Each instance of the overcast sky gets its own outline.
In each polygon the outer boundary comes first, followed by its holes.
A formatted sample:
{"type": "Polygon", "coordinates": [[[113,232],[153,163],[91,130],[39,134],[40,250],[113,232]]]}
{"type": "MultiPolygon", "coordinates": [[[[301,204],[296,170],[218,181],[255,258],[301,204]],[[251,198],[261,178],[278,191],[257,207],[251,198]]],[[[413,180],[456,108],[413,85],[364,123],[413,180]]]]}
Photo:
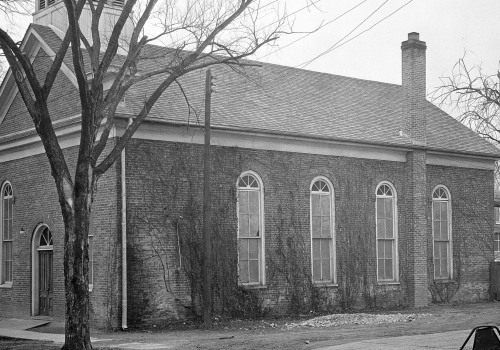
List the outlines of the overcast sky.
{"type": "MultiPolygon", "coordinates": [[[[439,77],[449,75],[455,63],[466,53],[466,62],[470,65],[482,65],[483,72],[495,75],[499,67],[500,53],[500,0],[366,0],[318,0],[316,4],[317,9],[303,10],[296,14],[295,30],[310,30],[322,23],[326,23],[361,3],[358,7],[312,34],[288,47],[283,47],[304,35],[297,34],[286,38],[279,44],[282,48],[274,54],[272,49],[258,55],[264,61],[296,67],[316,57],[348,35],[341,43],[352,38],[363,31],[368,30],[351,41],[318,58],[306,66],[305,69],[359,78],[401,84],[401,42],[406,40],[409,32],[420,32],[420,40],[427,42],[427,82],[428,92],[440,84],[439,77]],[[382,19],[396,11],[390,18],[382,19]],[[382,21],[372,28],[368,29],[378,21],[382,21]],[[366,19],[378,8],[372,16],[366,19]]],[[[288,1],[288,13],[303,6],[305,1],[288,1]]]]}
{"type": "MultiPolygon", "coordinates": [[[[427,43],[427,86],[429,91],[440,85],[439,76],[449,76],[454,65],[465,53],[467,65],[482,65],[484,73],[495,74],[499,68],[500,52],[500,0],[280,0],[281,4],[286,3],[288,14],[299,10],[294,16],[294,31],[310,31],[323,24],[324,26],[304,38],[304,34],[296,34],[284,37],[278,43],[280,50],[273,52],[278,48],[270,48],[259,53],[256,58],[265,61],[283,65],[359,78],[401,84],[401,42],[407,39],[407,34],[414,31],[420,33],[420,39],[427,43]],[[312,3],[316,5],[300,10],[305,5],[312,3]],[[342,45],[327,53],[336,44],[342,45]]],[[[31,16],[27,16],[18,21],[20,37],[31,21],[31,16]]],[[[263,3],[278,3],[273,0],[263,0],[263,3]]]]}

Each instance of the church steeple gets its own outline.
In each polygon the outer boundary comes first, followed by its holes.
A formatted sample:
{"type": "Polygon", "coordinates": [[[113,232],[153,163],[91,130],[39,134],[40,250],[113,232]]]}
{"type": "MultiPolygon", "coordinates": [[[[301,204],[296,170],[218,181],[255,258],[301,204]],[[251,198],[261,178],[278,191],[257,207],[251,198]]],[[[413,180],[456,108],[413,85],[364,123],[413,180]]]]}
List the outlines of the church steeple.
{"type": "MultiPolygon", "coordinates": [[[[51,27],[59,36],[63,37],[68,27],[68,21],[66,9],[62,0],[36,0],[35,5],[35,12],[33,15],[33,23],[51,27]]],[[[120,15],[124,4],[124,0],[107,0],[102,13],[99,24],[99,29],[102,45],[101,49],[105,49],[106,44],[114,26],[120,15]]],[[[88,41],[92,44],[91,26],[92,18],[92,14],[87,3],[83,10],[79,20],[81,33],[86,37],[88,41]]],[[[126,51],[128,47],[128,41],[133,31],[134,27],[131,18],[126,24],[122,32],[120,47],[126,51]]]]}

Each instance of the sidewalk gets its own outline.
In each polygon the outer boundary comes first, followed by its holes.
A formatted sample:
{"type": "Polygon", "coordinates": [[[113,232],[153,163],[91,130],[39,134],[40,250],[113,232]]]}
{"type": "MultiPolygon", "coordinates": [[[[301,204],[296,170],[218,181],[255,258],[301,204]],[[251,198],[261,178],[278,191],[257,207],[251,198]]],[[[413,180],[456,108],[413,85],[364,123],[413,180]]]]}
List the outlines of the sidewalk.
{"type": "MultiPolygon", "coordinates": [[[[439,333],[409,336],[387,337],[360,341],[356,341],[346,344],[316,348],[314,349],[329,350],[375,350],[379,349],[390,350],[402,349],[409,350],[429,349],[458,350],[469,334],[470,330],[459,330],[439,333]]],[[[0,336],[33,340],[51,341],[57,344],[64,344],[64,334],[43,333],[28,330],[33,327],[38,327],[48,323],[50,320],[22,319],[0,319],[0,336]]],[[[93,345],[99,347],[122,349],[154,350],[169,349],[178,349],[183,347],[180,344],[169,340],[167,335],[161,340],[157,338],[153,341],[137,341],[131,342],[130,339],[121,339],[114,336],[113,339],[99,338],[91,338],[93,345]]],[[[305,349],[311,349],[306,344],[305,349]]]]}
{"type": "MultiPolygon", "coordinates": [[[[408,336],[390,337],[360,341],[336,346],[319,348],[322,350],[377,350],[381,349],[388,350],[400,350],[439,349],[446,350],[450,349],[457,350],[460,348],[470,332],[470,330],[460,330],[441,333],[408,336]]],[[[468,345],[472,345],[472,340],[470,340],[468,345]]]]}

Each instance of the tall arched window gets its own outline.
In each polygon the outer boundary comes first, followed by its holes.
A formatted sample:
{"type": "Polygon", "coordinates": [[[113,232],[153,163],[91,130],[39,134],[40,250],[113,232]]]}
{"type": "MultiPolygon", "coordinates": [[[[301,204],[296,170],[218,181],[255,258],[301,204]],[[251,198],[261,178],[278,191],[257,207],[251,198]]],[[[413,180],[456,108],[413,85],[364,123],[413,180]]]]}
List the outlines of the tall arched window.
{"type": "Polygon", "coordinates": [[[249,171],[243,173],[239,178],[237,183],[238,235],[238,269],[239,283],[247,285],[252,284],[265,285],[265,263],[264,240],[265,236],[264,229],[264,210],[263,185],[259,176],[253,172],[249,171]]]}
{"type": "Polygon", "coordinates": [[[452,271],[451,220],[451,201],[450,194],[447,188],[443,186],[438,186],[433,190],[432,201],[432,219],[433,243],[434,279],[452,279],[452,271]]]}
{"type": "Polygon", "coordinates": [[[5,285],[12,284],[13,276],[13,198],[14,198],[11,184],[7,182],[2,186],[1,193],[1,217],[2,225],[0,234],[2,247],[0,254],[0,284],[5,285]]]}
{"type": "Polygon", "coordinates": [[[334,225],[334,218],[333,187],[329,180],[323,177],[318,177],[313,180],[310,188],[310,198],[311,204],[310,208],[311,224],[311,248],[312,272],[313,282],[318,283],[327,282],[336,283],[335,258],[334,225]]]}
{"type": "Polygon", "coordinates": [[[397,229],[397,200],[395,188],[388,182],[381,182],[377,188],[376,193],[376,218],[377,222],[376,227],[377,255],[377,278],[379,282],[398,282],[398,264],[397,229]]]}

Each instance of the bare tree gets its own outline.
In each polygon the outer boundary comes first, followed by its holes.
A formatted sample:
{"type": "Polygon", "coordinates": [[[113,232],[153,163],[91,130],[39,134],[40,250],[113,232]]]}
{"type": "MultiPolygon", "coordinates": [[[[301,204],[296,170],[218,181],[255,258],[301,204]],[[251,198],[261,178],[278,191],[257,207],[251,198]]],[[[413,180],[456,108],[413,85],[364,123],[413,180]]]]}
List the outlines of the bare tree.
{"type": "Polygon", "coordinates": [[[107,1],[63,0],[68,16],[68,29],[46,76],[37,76],[31,61],[5,29],[0,28],[0,47],[6,57],[20,93],[43,144],[56,186],[65,229],[64,238],[64,269],[66,308],[65,349],[91,349],[89,325],[88,264],[88,233],[93,191],[98,180],[116,160],[163,92],[185,74],[214,65],[227,64],[237,68],[242,59],[253,54],[263,46],[274,43],[287,25],[287,17],[283,11],[274,7],[276,0],[265,4],[252,0],[191,0],[185,1],[167,0],[162,3],[157,0],[126,0],[108,38],[104,40],[99,32],[99,21],[107,1]],[[77,81],[81,106],[81,134],[75,173],[71,174],[53,127],[48,102],[64,58],[67,54],[71,54],[74,73],[77,81]],[[162,76],[161,81],[144,100],[142,107],[117,143],[108,153],[104,152],[115,120],[115,111],[124,94],[135,84],[146,82],[154,76],[162,76]],[[156,67],[145,71],[138,69],[145,46],[153,40],[161,40],[171,48],[169,56],[155,62],[156,67]],[[89,35],[85,36],[78,19],[86,5],[92,16],[89,35]],[[133,13],[135,17],[135,25],[125,47],[121,47],[121,35],[133,13]],[[147,21],[155,24],[155,33],[150,37],[145,35],[147,21]],[[114,77],[111,87],[106,91],[103,87],[103,80],[110,76],[111,70],[114,77]],[[84,61],[90,62],[90,67],[84,66],[84,61]]]}
{"type": "MultiPolygon", "coordinates": [[[[432,94],[433,101],[442,107],[450,107],[453,115],[462,123],[481,136],[499,147],[500,147],[500,71],[493,75],[484,74],[480,66],[468,67],[463,56],[455,65],[450,76],[441,78],[442,85],[435,90],[432,94]]],[[[499,186],[499,167],[497,163],[495,170],[496,185],[499,186]]]]}

